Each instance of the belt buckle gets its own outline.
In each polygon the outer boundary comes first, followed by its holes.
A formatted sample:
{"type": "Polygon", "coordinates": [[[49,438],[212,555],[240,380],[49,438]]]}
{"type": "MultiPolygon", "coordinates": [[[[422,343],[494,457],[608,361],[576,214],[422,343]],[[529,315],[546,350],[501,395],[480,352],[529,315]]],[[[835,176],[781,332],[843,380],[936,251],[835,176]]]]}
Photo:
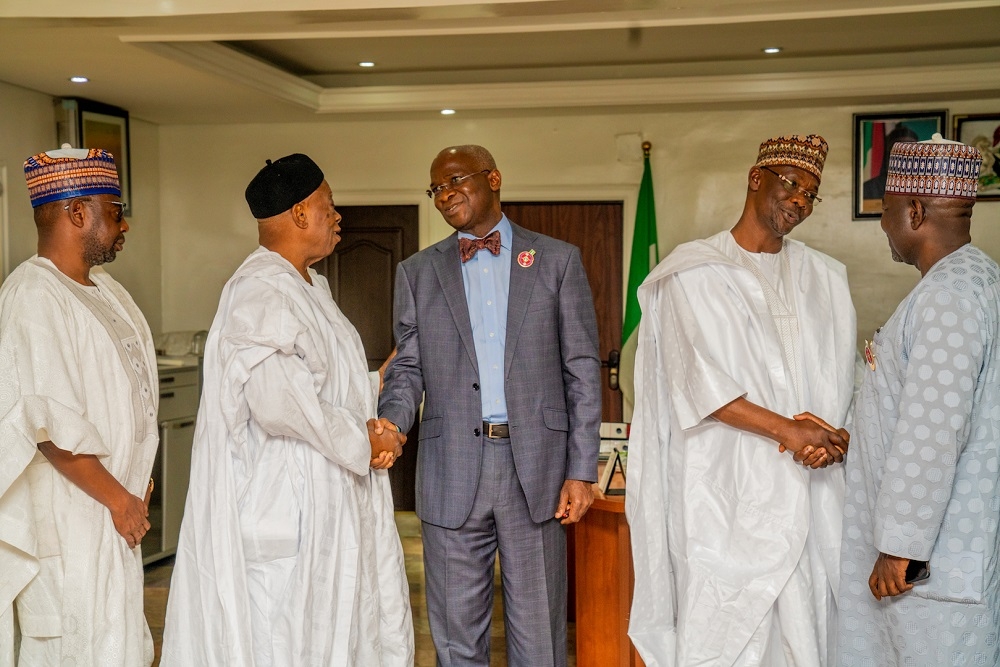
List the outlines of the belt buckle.
{"type": "Polygon", "coordinates": [[[495,424],[487,422],[483,422],[486,427],[485,431],[487,438],[496,439],[501,439],[509,437],[509,426],[506,424],[495,424]]]}

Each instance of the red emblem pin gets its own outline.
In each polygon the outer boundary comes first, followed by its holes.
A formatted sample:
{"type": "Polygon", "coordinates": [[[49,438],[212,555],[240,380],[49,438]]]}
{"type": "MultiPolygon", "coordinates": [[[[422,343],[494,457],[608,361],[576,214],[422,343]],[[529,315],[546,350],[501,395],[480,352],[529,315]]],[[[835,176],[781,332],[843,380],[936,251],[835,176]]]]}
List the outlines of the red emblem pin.
{"type": "Polygon", "coordinates": [[[536,250],[532,249],[528,251],[521,252],[518,257],[518,264],[523,268],[527,268],[533,265],[534,259],[535,251],[536,250]]]}
{"type": "Polygon", "coordinates": [[[865,347],[864,354],[865,360],[870,369],[874,371],[876,368],[876,362],[874,354],[872,350],[872,342],[865,340],[865,347]]]}

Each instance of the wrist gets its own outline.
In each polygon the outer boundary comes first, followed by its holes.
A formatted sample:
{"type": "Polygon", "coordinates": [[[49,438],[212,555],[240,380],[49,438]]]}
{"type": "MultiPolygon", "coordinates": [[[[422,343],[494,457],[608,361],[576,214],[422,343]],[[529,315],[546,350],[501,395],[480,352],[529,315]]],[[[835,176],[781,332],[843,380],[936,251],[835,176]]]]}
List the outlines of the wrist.
{"type": "Polygon", "coordinates": [[[127,506],[129,493],[124,487],[119,485],[118,488],[112,490],[108,493],[106,498],[101,502],[111,513],[116,515],[124,512],[127,506]]]}
{"type": "Polygon", "coordinates": [[[794,439],[794,430],[796,423],[794,420],[786,418],[777,414],[775,420],[766,429],[767,436],[779,443],[788,447],[788,443],[794,439]]]}
{"type": "Polygon", "coordinates": [[[897,556],[883,552],[880,552],[878,557],[884,560],[903,561],[909,562],[910,558],[897,556]]]}

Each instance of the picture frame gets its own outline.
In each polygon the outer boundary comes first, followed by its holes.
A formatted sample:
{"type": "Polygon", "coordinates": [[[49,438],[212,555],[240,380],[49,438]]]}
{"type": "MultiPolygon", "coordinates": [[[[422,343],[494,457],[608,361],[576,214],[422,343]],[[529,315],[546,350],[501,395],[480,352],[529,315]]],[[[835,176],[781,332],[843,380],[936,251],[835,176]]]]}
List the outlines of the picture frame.
{"type": "Polygon", "coordinates": [[[130,157],[130,133],[128,112],[122,108],[82,98],[68,98],[59,100],[60,109],[57,118],[61,118],[57,125],[60,143],[65,142],[76,148],[101,148],[112,154],[115,161],[122,192],[122,201],[126,203],[125,215],[130,216],[132,211],[130,157]]]}
{"type": "Polygon", "coordinates": [[[926,111],[904,111],[881,113],[853,114],[853,203],[852,220],[858,220],[881,217],[881,199],[884,194],[886,173],[889,152],[893,144],[899,141],[922,141],[931,139],[934,133],[945,133],[947,125],[947,109],[926,111]]]}
{"type": "Polygon", "coordinates": [[[977,194],[977,201],[1000,201],[1000,112],[992,114],[957,115],[953,116],[953,139],[979,148],[984,160],[980,173],[977,194]]]}
{"type": "Polygon", "coordinates": [[[619,483],[623,485],[626,479],[626,455],[625,451],[615,447],[612,453],[609,457],[604,467],[601,475],[598,481],[598,488],[606,495],[625,495],[625,490],[623,486],[614,486],[613,483],[616,477],[616,473],[620,474],[619,483]]]}

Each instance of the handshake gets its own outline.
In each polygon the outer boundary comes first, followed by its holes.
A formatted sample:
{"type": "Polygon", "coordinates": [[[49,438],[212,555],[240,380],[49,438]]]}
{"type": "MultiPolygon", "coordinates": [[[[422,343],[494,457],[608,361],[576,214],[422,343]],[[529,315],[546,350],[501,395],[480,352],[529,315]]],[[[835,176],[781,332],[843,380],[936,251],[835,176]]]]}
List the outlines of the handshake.
{"type": "Polygon", "coordinates": [[[367,424],[368,434],[371,446],[371,456],[370,467],[374,469],[389,469],[398,457],[402,456],[402,447],[406,441],[406,436],[400,432],[396,426],[383,417],[379,419],[368,419],[367,424]]]}
{"type": "Polygon", "coordinates": [[[793,417],[779,437],[779,452],[789,451],[797,463],[815,469],[842,462],[849,446],[850,434],[843,428],[836,429],[812,413],[804,412],[793,417]]]}

